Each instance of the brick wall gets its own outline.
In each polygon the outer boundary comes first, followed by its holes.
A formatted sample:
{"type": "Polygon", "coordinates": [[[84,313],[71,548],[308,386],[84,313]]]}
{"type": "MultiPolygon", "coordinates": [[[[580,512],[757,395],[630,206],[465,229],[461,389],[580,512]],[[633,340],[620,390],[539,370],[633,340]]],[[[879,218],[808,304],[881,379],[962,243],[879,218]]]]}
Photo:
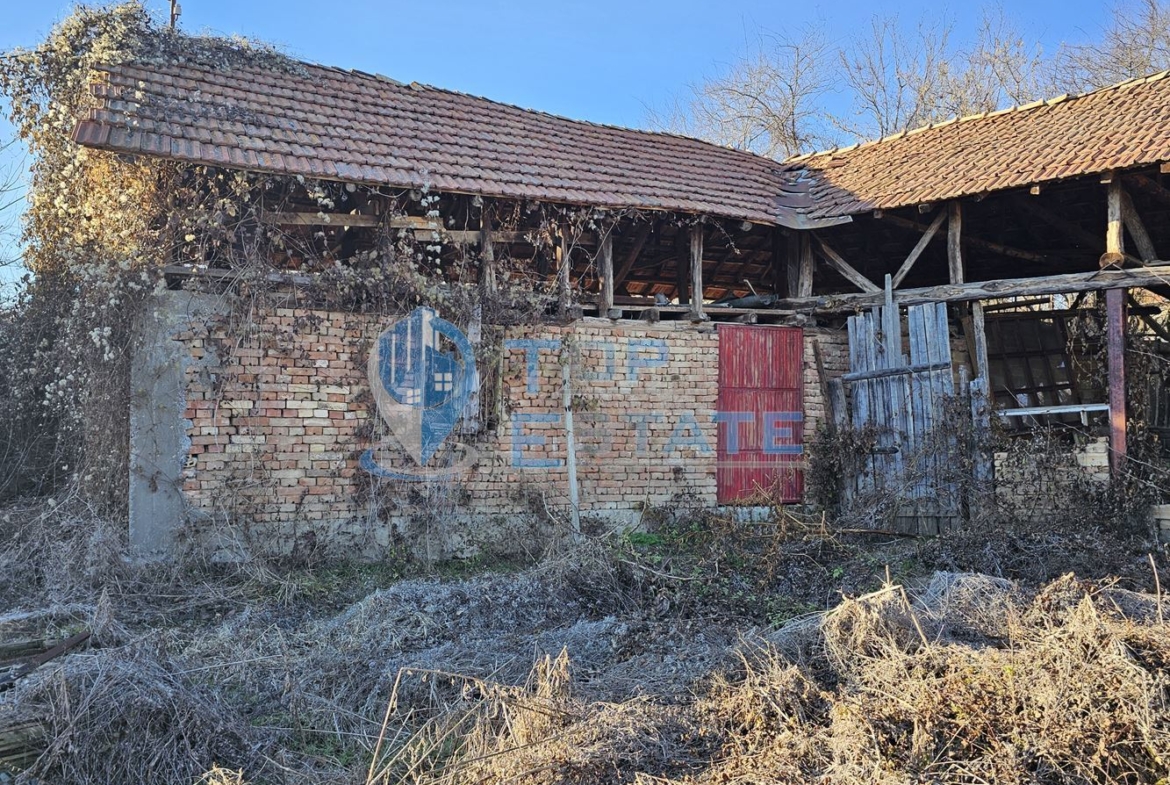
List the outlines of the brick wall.
{"type": "MultiPolygon", "coordinates": [[[[180,355],[184,437],[178,483],[191,533],[221,537],[224,531],[286,551],[322,538],[376,553],[413,521],[473,515],[506,523],[531,512],[563,515],[569,503],[561,358],[569,358],[581,513],[632,522],[642,509],[685,495],[701,505],[715,505],[719,336],[714,324],[583,319],[566,326],[539,325],[506,328],[500,349],[481,370],[484,379],[481,425],[474,433],[463,427],[449,438],[460,443],[454,475],[423,482],[375,478],[360,465],[367,451],[381,464],[412,469],[378,414],[366,378],[369,351],[391,318],[289,308],[260,309],[243,322],[224,309],[192,317],[189,305],[170,336],[180,355]]],[[[810,329],[805,331],[805,434],[810,439],[824,410],[812,343],[817,341],[830,374],[846,371],[848,347],[844,331],[810,329]]],[[[469,536],[445,533],[441,552],[469,546],[469,536]]]]}

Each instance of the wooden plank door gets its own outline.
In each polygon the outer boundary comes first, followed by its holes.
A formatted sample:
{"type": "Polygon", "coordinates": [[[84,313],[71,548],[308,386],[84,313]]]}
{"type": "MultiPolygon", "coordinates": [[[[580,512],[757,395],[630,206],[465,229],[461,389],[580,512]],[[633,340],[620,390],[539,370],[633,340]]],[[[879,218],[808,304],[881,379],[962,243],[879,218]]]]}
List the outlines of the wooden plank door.
{"type": "Polygon", "coordinates": [[[802,328],[721,324],[719,328],[719,371],[717,471],[717,496],[719,503],[730,504],[765,494],[782,503],[801,502],[803,497],[803,332],[802,328]]]}

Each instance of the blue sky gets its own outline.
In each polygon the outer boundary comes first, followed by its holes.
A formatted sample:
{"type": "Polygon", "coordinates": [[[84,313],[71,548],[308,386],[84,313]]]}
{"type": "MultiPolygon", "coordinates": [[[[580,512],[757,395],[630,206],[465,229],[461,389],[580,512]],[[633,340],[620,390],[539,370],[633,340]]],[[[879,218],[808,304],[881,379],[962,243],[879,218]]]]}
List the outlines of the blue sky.
{"type": "MultiPolygon", "coordinates": [[[[513,0],[440,0],[433,2],[394,0],[348,0],[325,5],[318,0],[182,0],[181,27],[188,31],[240,34],[274,43],[292,55],[311,61],[381,73],[402,81],[418,81],[575,118],[629,126],[644,125],[648,107],[662,106],[669,98],[733,60],[760,31],[798,32],[807,25],[821,29],[831,41],[844,39],[876,13],[897,13],[908,19],[941,12],[953,19],[960,40],[978,23],[979,3],[942,4],[923,0],[896,2],[723,0],[714,3],[697,0],[513,0]]],[[[1105,22],[1110,5],[1090,0],[1035,0],[1005,4],[1010,16],[1050,51],[1063,42],[1094,37],[1105,22]]],[[[74,4],[57,0],[1,0],[4,14],[0,32],[0,50],[35,45],[74,4]]],[[[11,138],[12,128],[0,120],[0,139],[11,138]]],[[[168,4],[149,0],[148,6],[162,14],[168,4]]],[[[0,156],[0,167],[14,162],[11,153],[0,156]]]]}

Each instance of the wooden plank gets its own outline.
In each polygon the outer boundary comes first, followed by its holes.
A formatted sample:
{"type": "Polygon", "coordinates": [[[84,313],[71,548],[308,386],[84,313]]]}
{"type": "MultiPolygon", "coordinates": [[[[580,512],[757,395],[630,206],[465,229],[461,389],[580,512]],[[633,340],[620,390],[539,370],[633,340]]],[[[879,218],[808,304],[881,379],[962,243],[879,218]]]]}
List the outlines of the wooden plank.
{"type": "Polygon", "coordinates": [[[910,420],[908,449],[913,458],[913,470],[915,481],[912,487],[912,497],[918,499],[926,497],[929,492],[927,477],[928,456],[925,452],[926,421],[925,412],[927,397],[925,380],[926,372],[930,370],[926,345],[925,330],[923,315],[925,310],[920,306],[913,306],[908,309],[907,318],[907,328],[910,347],[910,362],[912,367],[922,369],[909,376],[909,392],[910,420]]]}
{"type": "MultiPolygon", "coordinates": [[[[989,241],[969,236],[962,240],[970,247],[976,247],[989,251],[998,255],[1022,259],[1039,263],[1049,263],[1048,258],[1044,255],[989,241]]],[[[929,228],[926,224],[906,219],[899,216],[883,213],[879,219],[896,226],[919,232],[923,232],[929,228]]]]}
{"type": "Polygon", "coordinates": [[[961,247],[962,212],[960,203],[956,201],[948,204],[948,242],[947,247],[948,257],[949,279],[951,284],[962,284],[964,280],[964,274],[961,247]]]}
{"type": "Polygon", "coordinates": [[[943,222],[949,215],[941,210],[920,238],[893,277],[892,281],[894,288],[900,286],[903,281],[921,255],[934,237],[943,222]]]}
{"type": "MultiPolygon", "coordinates": [[[[937,302],[942,303],[1106,290],[1112,288],[1135,288],[1165,284],[1170,278],[1170,263],[1160,262],[1143,268],[1111,269],[1040,277],[973,282],[956,285],[948,284],[912,289],[894,290],[894,300],[901,305],[913,305],[937,302]]],[[[866,307],[880,302],[881,296],[874,294],[847,293],[816,297],[778,300],[775,304],[777,308],[806,313],[839,313],[866,307]]]]}
{"type": "Polygon", "coordinates": [[[950,364],[939,364],[925,363],[919,364],[911,363],[893,367],[861,372],[848,372],[841,377],[844,382],[857,382],[872,379],[878,379],[905,376],[939,370],[945,370],[950,368],[950,364]]]}
{"type": "Polygon", "coordinates": [[[1078,414],[1101,411],[1109,411],[1111,405],[1104,403],[1053,405],[999,409],[994,409],[995,415],[1006,418],[1030,416],[1072,414],[1078,414]]]}
{"type": "Polygon", "coordinates": [[[971,318],[972,336],[975,355],[972,359],[976,369],[976,375],[987,379],[990,386],[990,372],[988,362],[988,355],[985,316],[983,305],[979,300],[971,303],[971,318]]]}
{"type": "MultiPolygon", "coordinates": [[[[377,215],[315,212],[261,212],[258,219],[262,223],[272,225],[320,226],[376,227],[382,224],[382,217],[377,215]]],[[[441,220],[409,216],[398,216],[387,220],[388,228],[430,229],[443,230],[441,220]]]]}
{"type": "Polygon", "coordinates": [[[879,293],[883,290],[850,265],[820,237],[814,233],[814,237],[822,257],[828,266],[864,292],[879,293]]]}
{"type": "Polygon", "coordinates": [[[614,308],[614,286],[613,241],[613,226],[604,231],[597,252],[597,263],[602,281],[601,296],[599,304],[599,309],[604,315],[614,308]]]}
{"type": "Polygon", "coordinates": [[[1126,431],[1127,423],[1125,375],[1125,291],[1121,289],[1111,289],[1106,292],[1108,376],[1110,412],[1110,449],[1113,480],[1119,480],[1124,470],[1127,453],[1126,431]]]}
{"type": "Polygon", "coordinates": [[[702,225],[697,225],[691,228],[690,237],[689,262],[691,277],[690,283],[691,301],[691,314],[693,319],[700,320],[705,318],[703,314],[703,298],[704,294],[703,267],[704,229],[702,225]]]}

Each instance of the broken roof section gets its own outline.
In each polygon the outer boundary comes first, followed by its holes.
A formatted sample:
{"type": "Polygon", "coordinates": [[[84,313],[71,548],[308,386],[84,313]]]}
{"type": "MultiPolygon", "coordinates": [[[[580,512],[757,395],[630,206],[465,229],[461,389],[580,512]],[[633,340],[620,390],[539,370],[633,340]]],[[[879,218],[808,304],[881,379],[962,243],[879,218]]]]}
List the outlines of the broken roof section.
{"type": "Polygon", "coordinates": [[[933,125],[851,147],[789,159],[786,165],[812,179],[810,218],[827,218],[948,200],[1170,161],[1170,71],[1075,96],[1068,96],[933,125]]]}
{"type": "Polygon", "coordinates": [[[459,93],[414,84],[406,85],[383,77],[307,64],[296,73],[277,73],[250,65],[213,70],[198,66],[127,64],[106,68],[102,82],[93,86],[100,103],[77,127],[73,138],[83,145],[126,153],[138,153],[219,166],[367,184],[594,206],[689,212],[799,228],[810,226],[802,212],[811,206],[807,183],[787,182],[777,161],[688,138],[575,121],[459,93]]]}

